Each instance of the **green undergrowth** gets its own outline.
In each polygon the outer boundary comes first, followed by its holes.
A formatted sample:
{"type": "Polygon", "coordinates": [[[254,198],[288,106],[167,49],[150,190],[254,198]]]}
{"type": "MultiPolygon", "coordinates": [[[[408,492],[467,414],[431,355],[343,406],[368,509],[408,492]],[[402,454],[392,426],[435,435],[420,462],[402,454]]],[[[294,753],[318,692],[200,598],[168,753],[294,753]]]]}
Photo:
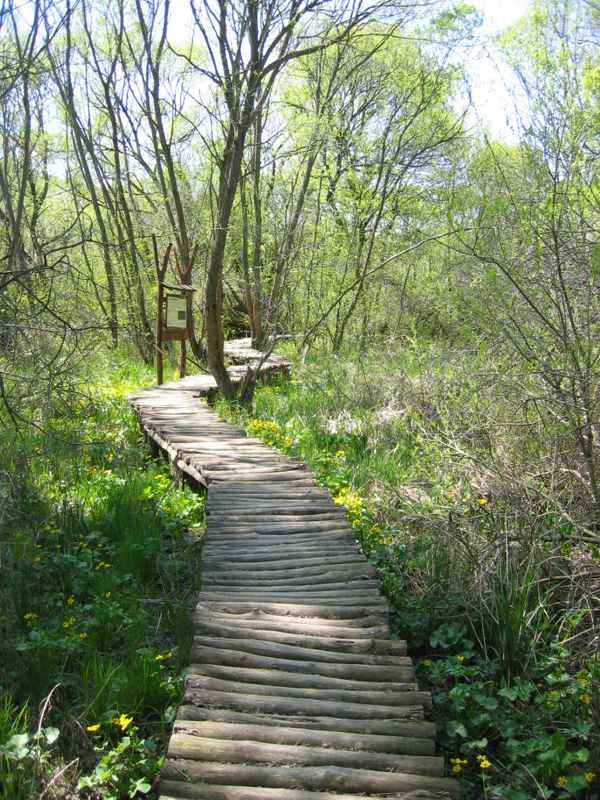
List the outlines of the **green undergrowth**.
{"type": "Polygon", "coordinates": [[[0,531],[0,796],[12,800],[37,797],[114,798],[152,796],[152,786],[182,691],[182,681],[192,639],[190,612],[197,595],[205,500],[172,478],[166,463],[152,460],[125,398],[127,391],[152,382],[149,372],[139,367],[133,376],[129,362],[104,365],[70,403],[38,410],[9,444],[13,467],[22,471],[4,489],[3,521],[0,531]]]}
{"type": "Polygon", "coordinates": [[[306,463],[316,472],[318,483],[330,489],[335,502],[347,508],[348,519],[364,552],[377,568],[390,606],[393,636],[407,639],[421,685],[432,690],[439,743],[446,758],[446,772],[460,780],[464,798],[598,798],[600,782],[598,727],[600,712],[597,634],[594,610],[599,553],[595,545],[582,542],[559,509],[574,488],[556,481],[551,495],[545,486],[534,486],[528,477],[551,450],[547,429],[514,415],[515,400],[506,389],[507,366],[486,349],[443,352],[432,346],[409,341],[402,348],[344,357],[316,356],[296,365],[294,380],[277,380],[256,390],[252,415],[221,406],[221,412],[245,427],[250,435],[306,463]]]}

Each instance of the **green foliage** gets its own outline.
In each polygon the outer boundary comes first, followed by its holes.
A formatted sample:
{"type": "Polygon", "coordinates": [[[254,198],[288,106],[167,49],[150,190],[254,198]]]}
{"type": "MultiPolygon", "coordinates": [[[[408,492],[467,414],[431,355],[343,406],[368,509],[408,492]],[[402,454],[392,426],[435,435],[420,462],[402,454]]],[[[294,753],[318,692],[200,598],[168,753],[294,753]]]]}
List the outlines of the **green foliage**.
{"type": "MultiPolygon", "coordinates": [[[[166,464],[150,459],[124,395],[134,385],[119,374],[126,364],[105,374],[108,383],[91,385],[72,410],[64,407],[59,415],[48,408],[39,426],[22,445],[33,454],[32,468],[20,506],[12,511],[12,524],[0,535],[0,678],[7,691],[0,708],[0,784],[8,797],[22,797],[25,786],[43,787],[60,768],[61,757],[90,742],[75,731],[100,724],[107,737],[95,740],[98,754],[110,749],[93,768],[100,755],[86,759],[80,790],[104,787],[106,798],[148,793],[169,726],[182,693],[182,671],[193,639],[189,615],[197,594],[205,498],[177,486],[166,464]],[[31,732],[35,721],[27,715],[46,696],[44,725],[61,732],[56,744],[31,732]],[[110,722],[123,716],[135,721],[127,737],[117,740],[118,726],[110,722]]],[[[69,769],[61,779],[65,783],[74,778],[69,769]]]]}
{"type": "Polygon", "coordinates": [[[139,739],[137,728],[132,722],[132,718],[122,714],[108,723],[112,728],[128,732],[114,744],[114,737],[96,725],[87,727],[97,740],[95,750],[102,755],[92,774],[79,779],[77,787],[83,797],[90,796],[86,790],[101,789],[105,800],[119,800],[125,797],[133,798],[148,794],[151,790],[154,777],[157,771],[162,765],[163,759],[157,757],[157,746],[154,738],[139,739]]]}

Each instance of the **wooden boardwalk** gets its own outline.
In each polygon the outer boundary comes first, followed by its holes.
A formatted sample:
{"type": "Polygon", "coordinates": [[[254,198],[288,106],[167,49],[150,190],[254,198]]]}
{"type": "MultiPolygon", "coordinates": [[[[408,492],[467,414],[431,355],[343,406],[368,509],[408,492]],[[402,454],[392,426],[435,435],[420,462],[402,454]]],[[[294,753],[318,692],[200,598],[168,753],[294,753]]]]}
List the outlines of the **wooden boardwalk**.
{"type": "Polygon", "coordinates": [[[388,611],[374,568],[359,550],[343,510],[334,504],[328,490],[316,486],[314,474],[304,465],[279,454],[221,420],[198,396],[206,392],[207,375],[140,391],[128,397],[147,433],[170,457],[173,463],[208,487],[206,543],[202,555],[201,591],[194,615],[195,636],[183,705],[177,714],[160,785],[160,800],[355,800],[360,797],[394,797],[426,800],[460,797],[458,782],[443,777],[443,760],[435,756],[434,725],[423,718],[431,699],[414,683],[414,669],[403,642],[389,640],[388,611]]]}

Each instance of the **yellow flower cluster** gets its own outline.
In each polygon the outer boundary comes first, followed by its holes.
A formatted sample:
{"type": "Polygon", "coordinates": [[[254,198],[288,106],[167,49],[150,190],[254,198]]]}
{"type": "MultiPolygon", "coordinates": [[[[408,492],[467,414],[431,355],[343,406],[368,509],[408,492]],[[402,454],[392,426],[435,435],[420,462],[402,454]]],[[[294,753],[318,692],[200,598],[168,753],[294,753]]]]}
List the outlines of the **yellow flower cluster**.
{"type": "Polygon", "coordinates": [[[478,755],[477,758],[479,765],[482,770],[486,770],[490,768],[492,766],[491,764],[485,755],[478,755]]]}
{"type": "Polygon", "coordinates": [[[260,419],[252,419],[248,425],[248,432],[252,435],[262,438],[266,435],[278,435],[281,433],[281,429],[278,423],[273,421],[260,419]]]}
{"type": "Polygon", "coordinates": [[[450,762],[455,766],[452,767],[452,771],[457,774],[461,771],[462,767],[467,764],[467,760],[463,760],[459,758],[451,759],[450,758],[450,762]]]}
{"type": "Polygon", "coordinates": [[[155,657],[154,661],[160,661],[164,659],[168,659],[172,658],[172,653],[170,650],[169,652],[163,655],[164,654],[159,654],[155,657]]]}
{"type": "Polygon", "coordinates": [[[110,722],[120,727],[122,731],[125,731],[132,722],[134,717],[128,717],[123,713],[118,717],[113,718],[110,722]]]}

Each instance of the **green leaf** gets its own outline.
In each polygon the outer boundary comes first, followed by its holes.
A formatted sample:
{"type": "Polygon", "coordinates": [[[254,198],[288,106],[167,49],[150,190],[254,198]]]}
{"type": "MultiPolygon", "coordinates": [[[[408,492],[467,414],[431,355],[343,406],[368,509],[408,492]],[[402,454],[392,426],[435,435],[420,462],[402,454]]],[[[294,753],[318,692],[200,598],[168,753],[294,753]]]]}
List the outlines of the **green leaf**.
{"type": "Polygon", "coordinates": [[[446,728],[449,735],[454,736],[458,735],[463,738],[467,738],[468,734],[466,727],[458,721],[454,720],[447,724],[446,728]]]}
{"type": "Polygon", "coordinates": [[[143,794],[147,794],[152,788],[150,783],[144,778],[139,778],[130,786],[128,794],[131,799],[139,792],[143,794]]]}
{"type": "Polygon", "coordinates": [[[50,745],[54,743],[58,739],[60,735],[60,729],[53,727],[49,727],[42,730],[47,744],[50,745]]]}

